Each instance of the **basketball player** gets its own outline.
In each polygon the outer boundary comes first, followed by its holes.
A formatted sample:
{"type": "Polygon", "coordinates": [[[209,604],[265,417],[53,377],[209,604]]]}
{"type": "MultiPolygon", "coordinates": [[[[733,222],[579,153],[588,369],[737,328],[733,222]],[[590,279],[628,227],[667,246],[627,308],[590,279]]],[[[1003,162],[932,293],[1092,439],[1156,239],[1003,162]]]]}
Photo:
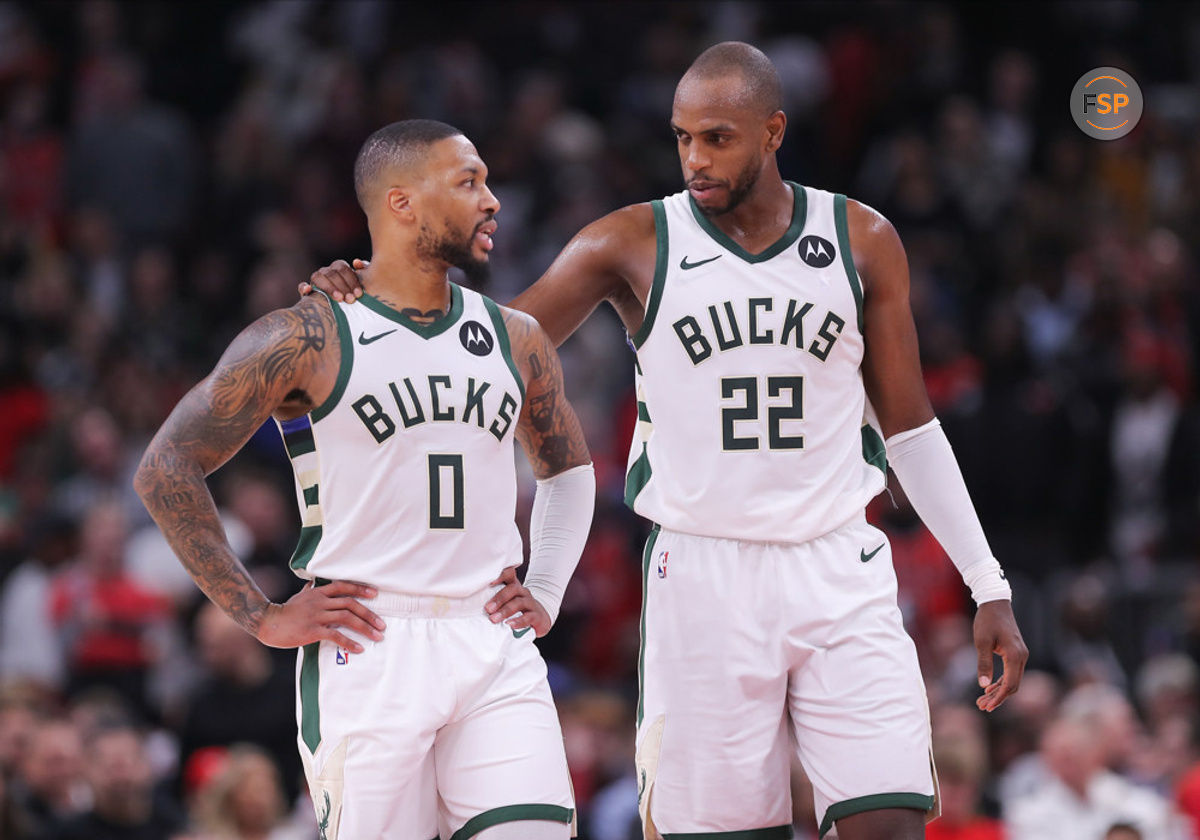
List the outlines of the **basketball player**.
{"type": "Polygon", "coordinates": [[[585,540],[594,502],[594,479],[581,429],[564,393],[557,353],[534,319],[447,281],[450,265],[478,274],[487,264],[499,204],[486,185],[487,168],[464,135],[444,123],[416,120],[391,124],[368,137],[355,164],[355,187],[369,223],[373,253],[362,302],[354,308],[316,295],[259,319],[235,339],[214,370],[179,403],[145,453],[135,481],[142,499],[203,591],[246,629],[268,645],[302,647],[297,665],[299,745],[324,840],[468,840],[565,840],[574,811],[560,729],[534,638],[549,630],[585,540]],[[294,468],[303,526],[291,567],[311,583],[285,604],[269,603],[226,544],[203,478],[235,453],[268,416],[275,417],[294,468]],[[516,490],[513,439],[521,442],[538,480],[531,525],[532,554],[524,586],[515,579],[523,548],[514,520],[516,490]]]}
{"type": "MultiPolygon", "coordinates": [[[[641,808],[647,837],[735,837],[751,840],[790,837],[789,762],[791,738],[815,790],[820,833],[848,840],[906,840],[923,836],[923,822],[936,814],[936,783],[931,769],[928,709],[914,647],[902,627],[888,542],[864,517],[865,503],[883,489],[889,461],[915,507],[955,563],[978,604],[974,627],[982,710],[992,711],[1018,688],[1028,654],[1012,614],[1010,587],[983,534],[953,454],[925,395],[909,301],[906,256],[892,224],[874,210],[848,198],[782,180],[775,158],[786,128],[777,73],[764,54],[745,43],[712,46],[695,61],[677,87],[671,119],[687,189],[666,199],[622,208],[583,229],[541,278],[510,305],[533,315],[559,344],[605,299],[615,307],[637,350],[638,427],[630,457],[625,501],[655,524],[645,550],[637,757],[641,808]],[[1003,659],[1003,675],[993,675],[993,652],[1003,659]]],[[[353,269],[341,261],[314,274],[311,282],[342,300],[359,294],[353,269]]]]}

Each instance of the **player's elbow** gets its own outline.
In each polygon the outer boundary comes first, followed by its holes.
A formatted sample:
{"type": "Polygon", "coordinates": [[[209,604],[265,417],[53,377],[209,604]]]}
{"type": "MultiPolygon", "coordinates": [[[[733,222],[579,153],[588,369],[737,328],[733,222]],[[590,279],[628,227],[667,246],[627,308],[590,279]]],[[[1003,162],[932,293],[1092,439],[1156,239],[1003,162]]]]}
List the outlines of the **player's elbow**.
{"type": "Polygon", "coordinates": [[[137,494],[147,506],[154,489],[161,481],[160,471],[155,467],[151,449],[144,454],[133,476],[132,485],[137,494]]]}
{"type": "Polygon", "coordinates": [[[178,484],[181,478],[189,472],[202,471],[194,461],[178,455],[152,442],[144,454],[134,474],[132,484],[135,491],[149,510],[153,511],[154,501],[159,498],[172,486],[178,484]]]}

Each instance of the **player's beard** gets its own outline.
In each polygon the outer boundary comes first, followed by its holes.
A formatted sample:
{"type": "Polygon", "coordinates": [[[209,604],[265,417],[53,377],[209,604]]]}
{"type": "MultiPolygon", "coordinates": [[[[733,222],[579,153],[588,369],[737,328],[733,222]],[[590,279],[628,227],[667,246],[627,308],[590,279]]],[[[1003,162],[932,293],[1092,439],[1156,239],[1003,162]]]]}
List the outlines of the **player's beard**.
{"type": "Polygon", "coordinates": [[[762,169],[761,161],[751,160],[733,181],[728,185],[729,195],[728,199],[723,206],[715,207],[706,207],[697,203],[696,205],[703,215],[710,217],[726,214],[737,208],[748,196],[756,184],[762,169]]]}
{"type": "MultiPolygon", "coordinates": [[[[439,236],[423,224],[417,242],[417,251],[420,256],[440,261],[460,269],[471,286],[477,288],[485,285],[490,273],[490,264],[488,260],[475,257],[472,249],[478,226],[467,231],[456,230],[447,219],[443,233],[439,236]]],[[[490,218],[479,224],[486,223],[490,218]]]]}

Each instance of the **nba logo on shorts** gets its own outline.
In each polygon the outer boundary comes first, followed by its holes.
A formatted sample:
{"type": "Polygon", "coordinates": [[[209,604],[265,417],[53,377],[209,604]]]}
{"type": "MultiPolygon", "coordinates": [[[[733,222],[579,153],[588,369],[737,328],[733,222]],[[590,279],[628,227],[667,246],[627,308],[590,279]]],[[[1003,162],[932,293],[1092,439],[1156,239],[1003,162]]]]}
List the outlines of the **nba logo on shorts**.
{"type": "Polygon", "coordinates": [[[336,663],[339,665],[346,665],[349,661],[349,653],[340,647],[338,647],[336,651],[336,663]]]}
{"type": "Polygon", "coordinates": [[[667,564],[669,553],[669,551],[660,551],[657,567],[657,574],[660,579],[665,579],[667,572],[667,564]]]}

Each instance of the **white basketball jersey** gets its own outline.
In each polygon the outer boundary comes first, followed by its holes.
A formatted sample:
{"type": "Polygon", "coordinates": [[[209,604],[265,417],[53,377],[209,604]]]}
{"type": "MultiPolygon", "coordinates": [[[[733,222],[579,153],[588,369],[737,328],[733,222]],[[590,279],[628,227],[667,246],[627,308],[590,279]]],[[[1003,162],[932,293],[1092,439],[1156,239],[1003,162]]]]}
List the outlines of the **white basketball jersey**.
{"type": "Polygon", "coordinates": [[[513,362],[506,328],[495,302],[452,284],[448,316],[429,325],[420,325],[367,294],[354,304],[333,303],[341,347],[341,364],[335,388],[326,402],[305,416],[278,424],[294,469],[303,529],[290,565],[299,577],[354,580],[394,591],[459,598],[481,591],[505,568],[522,562],[522,543],[515,522],[516,483],[513,439],[524,396],[524,385],[513,362]]]}
{"type": "Polygon", "coordinates": [[[884,487],[886,466],[882,441],[865,395],[860,366],[863,357],[862,292],[849,250],[844,196],[791,184],[794,195],[793,222],[780,240],[756,256],[748,253],[699,212],[686,191],[652,203],[657,233],[657,262],[644,322],[632,339],[637,352],[638,427],[630,454],[625,501],[641,515],[670,529],[698,535],[756,541],[805,542],[849,522],[884,487]]]}

